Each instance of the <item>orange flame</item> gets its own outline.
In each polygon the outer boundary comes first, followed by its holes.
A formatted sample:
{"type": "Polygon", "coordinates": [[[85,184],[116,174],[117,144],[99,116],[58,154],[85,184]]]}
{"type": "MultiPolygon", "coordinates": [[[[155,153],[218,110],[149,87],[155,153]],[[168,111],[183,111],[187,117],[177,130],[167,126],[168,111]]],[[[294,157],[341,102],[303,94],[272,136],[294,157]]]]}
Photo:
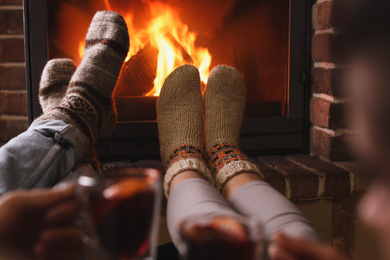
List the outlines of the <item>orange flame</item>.
{"type": "MultiPolygon", "coordinates": [[[[130,12],[124,16],[127,24],[131,41],[130,49],[126,61],[127,61],[139,51],[144,48],[145,45],[150,43],[150,45],[158,50],[158,59],[156,75],[154,82],[154,88],[145,96],[159,96],[163,84],[168,75],[176,68],[185,64],[191,63],[199,69],[202,82],[206,83],[210,72],[210,68],[212,57],[207,48],[196,47],[195,43],[197,36],[195,32],[190,32],[188,26],[182,22],[177,12],[172,8],[164,4],[152,1],[148,1],[151,12],[154,18],[147,24],[145,28],[137,30],[134,25],[134,15],[130,12]]],[[[110,7],[109,0],[104,0],[106,7],[110,7]]],[[[80,57],[82,57],[82,53],[79,48],[80,57]]],[[[85,46],[80,43],[80,47],[85,46]]]]}
{"type": "Polygon", "coordinates": [[[84,52],[85,42],[83,41],[82,40],[79,44],[78,48],[78,52],[80,59],[84,56],[84,52]]]}

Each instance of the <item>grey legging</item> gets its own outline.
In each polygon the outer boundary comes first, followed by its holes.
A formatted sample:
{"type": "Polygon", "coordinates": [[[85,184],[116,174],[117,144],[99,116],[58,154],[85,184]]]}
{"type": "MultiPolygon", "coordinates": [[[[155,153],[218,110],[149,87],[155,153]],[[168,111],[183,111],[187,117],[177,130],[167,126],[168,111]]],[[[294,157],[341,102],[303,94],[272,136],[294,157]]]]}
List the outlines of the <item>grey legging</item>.
{"type": "Polygon", "coordinates": [[[176,186],[171,192],[168,202],[167,214],[168,220],[168,227],[173,241],[177,246],[179,239],[179,233],[178,226],[185,218],[196,216],[218,216],[222,215],[233,216],[242,215],[256,217],[262,224],[266,242],[270,241],[273,234],[277,231],[281,231],[290,236],[305,238],[312,240],[319,240],[319,236],[305,216],[298,210],[296,206],[268,184],[261,181],[253,181],[245,184],[233,193],[229,201],[225,200],[216,188],[207,181],[202,179],[194,178],[185,180],[176,186]]]}

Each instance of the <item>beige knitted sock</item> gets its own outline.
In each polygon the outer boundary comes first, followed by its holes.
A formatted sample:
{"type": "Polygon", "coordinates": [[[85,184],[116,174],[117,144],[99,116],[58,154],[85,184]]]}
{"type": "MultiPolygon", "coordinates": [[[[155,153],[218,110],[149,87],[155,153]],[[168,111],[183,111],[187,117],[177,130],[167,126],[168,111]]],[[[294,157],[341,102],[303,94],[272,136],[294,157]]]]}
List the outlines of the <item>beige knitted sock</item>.
{"type": "Polygon", "coordinates": [[[93,151],[93,144],[97,138],[103,136],[112,130],[116,124],[116,111],[113,96],[114,89],[129,48],[129,39],[126,22],[120,15],[114,12],[104,11],[96,13],[92,21],[87,34],[84,56],[79,66],[72,77],[65,95],[60,104],[47,113],[40,117],[38,120],[51,119],[57,119],[73,125],[79,129],[85,135],[88,148],[93,151]]]}
{"type": "Polygon", "coordinates": [[[164,182],[164,188],[167,198],[170,192],[170,185],[175,176],[187,170],[192,170],[201,174],[210,181],[212,181],[212,175],[203,158],[202,139],[203,134],[202,121],[202,96],[200,86],[200,78],[198,70],[193,66],[185,65],[180,67],[170,74],[166,80],[161,91],[157,107],[157,112],[161,157],[167,169],[164,182]]]}
{"type": "Polygon", "coordinates": [[[41,76],[39,91],[39,101],[42,108],[44,114],[50,111],[54,107],[59,105],[61,101],[64,97],[71,78],[74,73],[76,69],[76,65],[72,60],[68,59],[54,59],[47,62],[41,76]]]}
{"type": "Polygon", "coordinates": [[[262,177],[261,173],[255,165],[251,163],[248,157],[239,150],[238,145],[240,130],[244,113],[246,96],[244,82],[242,77],[238,71],[231,67],[227,66],[217,66],[211,72],[208,81],[204,96],[205,134],[205,143],[206,157],[211,170],[213,171],[217,188],[221,190],[228,180],[236,175],[243,172],[251,172],[257,174],[262,177]]]}

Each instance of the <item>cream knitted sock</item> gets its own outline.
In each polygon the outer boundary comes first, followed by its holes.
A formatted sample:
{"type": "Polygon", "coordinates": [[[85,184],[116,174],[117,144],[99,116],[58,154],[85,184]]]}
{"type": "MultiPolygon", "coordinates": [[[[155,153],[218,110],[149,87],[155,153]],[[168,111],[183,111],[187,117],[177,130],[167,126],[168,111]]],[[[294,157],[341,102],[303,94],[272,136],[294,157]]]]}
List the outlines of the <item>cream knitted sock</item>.
{"type": "Polygon", "coordinates": [[[41,76],[39,91],[39,101],[42,108],[44,114],[46,113],[56,106],[58,106],[65,95],[68,86],[72,76],[76,69],[76,65],[72,60],[68,59],[54,59],[47,62],[41,76]]]}
{"type": "Polygon", "coordinates": [[[240,151],[238,147],[238,141],[245,107],[246,93],[243,79],[239,72],[233,68],[228,66],[217,66],[211,72],[208,81],[204,96],[205,134],[205,148],[210,169],[213,171],[217,188],[221,190],[228,180],[236,175],[243,172],[251,172],[257,174],[262,177],[261,173],[255,165],[250,162],[249,158],[240,151]]]}
{"type": "Polygon", "coordinates": [[[167,169],[164,182],[164,188],[167,198],[170,192],[170,185],[175,176],[187,170],[192,170],[200,173],[208,180],[212,182],[212,175],[203,158],[202,141],[203,137],[202,120],[202,97],[200,85],[200,78],[198,70],[194,66],[184,65],[172,72],[165,81],[159,97],[157,108],[157,113],[161,155],[162,160],[167,169]]]}
{"type": "Polygon", "coordinates": [[[93,144],[97,138],[103,136],[112,130],[116,124],[116,111],[114,101],[112,95],[125,58],[126,58],[129,47],[129,39],[126,22],[120,15],[114,12],[105,11],[96,13],[92,21],[87,34],[86,39],[85,53],[81,63],[72,77],[65,95],[60,104],[47,113],[40,117],[38,120],[51,119],[57,119],[73,125],[79,129],[85,135],[88,148],[93,151],[93,144]]]}

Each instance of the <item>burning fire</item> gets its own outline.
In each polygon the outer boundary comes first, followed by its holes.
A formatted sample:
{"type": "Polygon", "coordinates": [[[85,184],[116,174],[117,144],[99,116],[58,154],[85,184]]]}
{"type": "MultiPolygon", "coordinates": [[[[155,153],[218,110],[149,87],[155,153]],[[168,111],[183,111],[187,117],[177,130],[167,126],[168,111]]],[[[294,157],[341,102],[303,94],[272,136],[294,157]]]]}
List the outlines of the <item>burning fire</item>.
{"type": "MultiPolygon", "coordinates": [[[[127,13],[124,17],[128,26],[131,43],[130,49],[126,61],[128,61],[148,44],[158,50],[158,53],[156,77],[154,81],[154,88],[145,96],[159,96],[163,84],[167,76],[176,68],[185,64],[192,64],[199,69],[202,82],[206,84],[210,71],[210,67],[212,58],[207,48],[196,47],[195,43],[197,36],[195,32],[190,32],[188,26],[182,22],[177,12],[170,7],[164,4],[152,1],[148,1],[151,13],[154,18],[149,21],[145,28],[137,30],[134,24],[134,17],[131,12],[127,13]]],[[[82,58],[84,50],[84,41],[79,44],[79,54],[82,58]]],[[[109,0],[104,0],[107,10],[111,10],[109,0]]]]}

